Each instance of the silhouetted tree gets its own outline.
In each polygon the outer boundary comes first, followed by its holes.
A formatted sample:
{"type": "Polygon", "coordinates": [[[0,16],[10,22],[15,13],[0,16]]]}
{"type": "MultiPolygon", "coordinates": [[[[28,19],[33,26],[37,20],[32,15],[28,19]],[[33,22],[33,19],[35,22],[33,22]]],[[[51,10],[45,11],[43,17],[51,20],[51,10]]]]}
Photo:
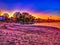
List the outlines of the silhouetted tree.
{"type": "Polygon", "coordinates": [[[36,17],[34,17],[28,13],[26,12],[24,12],[22,13],[23,17],[25,23],[33,23],[35,18],[36,17]]]}
{"type": "Polygon", "coordinates": [[[23,18],[23,22],[26,23],[30,22],[29,21],[29,13],[25,12],[22,13],[23,18]]]}
{"type": "Polygon", "coordinates": [[[20,19],[19,19],[21,15],[21,13],[19,12],[15,12],[13,15],[13,19],[16,23],[17,20],[18,23],[20,19]]]}
{"type": "Polygon", "coordinates": [[[28,13],[27,12],[23,12],[22,14],[19,12],[15,12],[13,15],[14,19],[17,19],[17,22],[24,23],[34,23],[34,21],[35,17],[34,17],[28,13]]]}
{"type": "Polygon", "coordinates": [[[9,19],[8,21],[9,18],[9,14],[8,13],[4,13],[3,16],[5,17],[5,21],[7,21],[8,23],[9,19]]]}

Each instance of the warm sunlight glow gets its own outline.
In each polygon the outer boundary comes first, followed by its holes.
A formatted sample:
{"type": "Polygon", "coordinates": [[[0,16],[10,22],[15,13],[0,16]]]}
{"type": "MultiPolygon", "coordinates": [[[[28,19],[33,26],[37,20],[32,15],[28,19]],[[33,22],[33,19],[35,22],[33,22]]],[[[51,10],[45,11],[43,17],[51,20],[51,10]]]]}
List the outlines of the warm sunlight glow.
{"type": "Polygon", "coordinates": [[[32,15],[36,17],[37,18],[46,19],[50,18],[48,19],[60,20],[60,16],[58,15],[57,15],[45,14],[40,13],[40,14],[33,13],[32,15]]]}
{"type": "Polygon", "coordinates": [[[17,10],[9,12],[6,11],[0,12],[0,16],[4,14],[4,13],[8,13],[9,14],[9,18],[14,16],[12,15],[16,12],[22,12],[20,13],[24,12],[28,12],[29,13],[33,16],[37,18],[46,19],[50,18],[48,19],[60,20],[60,16],[47,14],[39,13],[34,13],[26,11],[22,11],[17,10]]]}

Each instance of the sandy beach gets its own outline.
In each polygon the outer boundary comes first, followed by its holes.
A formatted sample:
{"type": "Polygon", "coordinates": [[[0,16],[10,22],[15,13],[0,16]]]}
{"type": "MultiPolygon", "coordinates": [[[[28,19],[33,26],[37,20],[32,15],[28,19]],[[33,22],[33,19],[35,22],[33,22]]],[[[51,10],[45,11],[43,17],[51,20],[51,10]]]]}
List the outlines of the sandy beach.
{"type": "Polygon", "coordinates": [[[47,26],[43,25],[45,26],[41,25],[35,25],[31,24],[33,25],[29,24],[30,25],[24,24],[25,25],[18,23],[0,23],[0,45],[60,45],[60,28],[49,26],[47,26]]]}

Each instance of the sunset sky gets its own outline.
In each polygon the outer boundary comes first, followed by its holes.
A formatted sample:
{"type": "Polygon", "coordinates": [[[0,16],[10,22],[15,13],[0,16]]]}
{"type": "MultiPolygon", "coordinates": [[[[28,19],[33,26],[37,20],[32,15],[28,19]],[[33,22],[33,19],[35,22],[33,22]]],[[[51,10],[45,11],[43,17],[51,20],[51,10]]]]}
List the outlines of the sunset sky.
{"type": "Polygon", "coordinates": [[[52,19],[56,19],[60,20],[60,0],[0,0],[0,10],[4,11],[11,12],[11,13],[16,10],[21,11],[25,11],[29,12],[37,18],[39,17],[40,18],[47,19],[48,17],[52,19]]]}

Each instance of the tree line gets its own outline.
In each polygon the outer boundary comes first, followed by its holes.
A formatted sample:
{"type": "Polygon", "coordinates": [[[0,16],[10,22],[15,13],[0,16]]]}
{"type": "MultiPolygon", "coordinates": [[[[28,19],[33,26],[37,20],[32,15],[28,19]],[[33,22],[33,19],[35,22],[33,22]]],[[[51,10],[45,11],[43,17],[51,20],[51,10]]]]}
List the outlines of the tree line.
{"type": "MultiPolygon", "coordinates": [[[[9,22],[16,22],[25,23],[30,24],[28,23],[32,24],[35,23],[35,17],[26,12],[21,13],[19,12],[15,12],[13,15],[13,17],[9,18],[9,14],[8,13],[4,13],[3,15],[5,19],[4,21],[9,22]]],[[[2,19],[3,19],[3,18],[2,17],[2,19]]]]}

